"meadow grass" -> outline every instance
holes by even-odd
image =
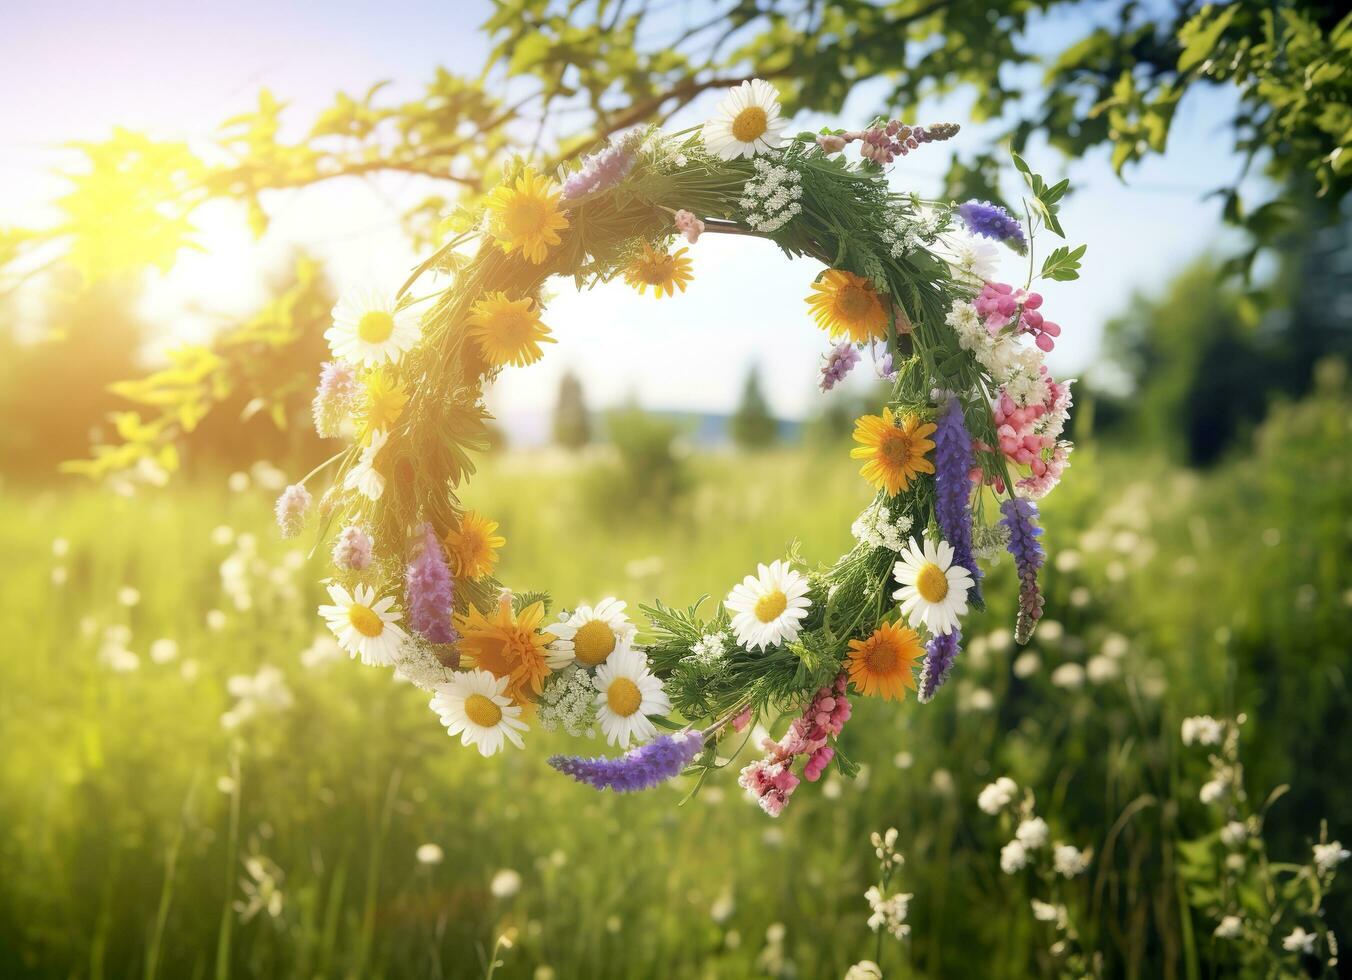
[[[1250,712],[1245,744],[1251,781],[1294,786],[1270,818],[1274,845],[1300,861],[1324,814],[1351,834],[1352,792],[1325,774],[1348,761],[1349,507],[1346,398],[1326,392],[1265,428],[1252,455],[1203,478],[1142,456],[1081,454],[1046,514],[1048,620],[1027,650],[1013,649],[1014,582],[1006,560],[989,577],[990,611],[971,620],[956,676],[931,706],[859,701],[841,745],[863,772],[802,788],[778,822],[744,801],[734,779],[750,748],[683,807],[684,782],[635,797],[602,796],[547,769],[549,752],[602,749],[533,731],[526,750],[485,761],[446,737],[419,690],[315,647],[324,560],[274,536],[267,488],[230,491],[214,480],[123,499],[93,489],[5,490],[0,523],[10,556],[0,596],[6,655],[0,662],[0,957],[5,975],[116,977],[480,977],[502,936],[500,977],[836,976],[879,949],[887,975],[1018,977],[1054,969],[1051,934],[1028,913],[1031,896],[1066,902],[1086,949],[1099,951],[1111,976],[1198,976],[1222,970],[1227,956],[1176,870],[1178,845],[1214,831],[1218,817],[1195,799],[1204,771],[1176,745],[1184,714]],[[695,488],[676,505],[623,513],[596,503],[606,464],[535,453],[492,457],[467,501],[503,522],[505,581],[554,594],[556,606],[608,595],[683,604],[722,593],[795,539],[810,560],[830,561],[850,544],[849,524],[870,494],[841,455],[789,452],[691,459]],[[1069,882],[1001,874],[998,853],[1010,831],[973,805],[982,785],[1005,773],[1033,790],[1055,837],[1096,851],[1089,874]],[[894,825],[907,860],[895,883],[914,894],[908,943],[874,939],[862,894],[877,872],[868,833]],[[419,861],[423,844],[439,846],[439,862]]]

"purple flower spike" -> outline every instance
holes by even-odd
[[[860,360],[860,354],[850,342],[843,342],[836,345],[824,356],[819,387],[824,392],[830,390],[846,376]]]
[[[1038,539],[1044,531],[1035,524],[1039,509],[1034,503],[1023,498],[1013,497],[1002,502],[1001,509],[1004,516],[1000,523],[1010,531],[1007,549],[1013,558],[1020,581],[1019,611],[1016,622],[1015,638],[1020,645],[1028,642],[1041,616],[1045,600],[1040,592],[1037,579],[1038,571],[1045,561],[1045,552]]]
[[[635,161],[635,154],[631,144],[633,140],[627,140],[617,145],[611,145],[597,153],[584,158],[582,169],[569,176],[563,184],[563,198],[570,199],[607,189],[619,183],[632,167]]]
[[[961,645],[961,631],[955,627],[949,634],[936,634],[927,645],[927,654],[919,682],[917,696],[921,704],[930,702],[951,672]]]
[[[406,567],[406,587],[410,628],[435,645],[455,642],[457,635],[451,624],[453,597],[453,581],[440,544],[430,525],[424,525],[423,531],[424,537],[419,555]]]
[[[555,755],[546,760],[551,767],[598,790],[611,789],[619,793],[650,789],[678,775],[703,750],[704,735],[693,730],[660,737],[617,758],[588,758]]]
[[[966,428],[962,407],[957,397],[950,397],[947,405],[938,419],[935,435],[935,464],[936,516],[943,538],[954,548],[954,561],[969,571],[974,581],[969,597],[977,608],[984,608],[981,590],[982,573],[974,557],[972,543],[972,519],[969,504],[971,493],[971,474],[973,463],[971,438]]]
[[[958,213],[971,233],[1004,243],[1020,255],[1025,254],[1027,246],[1022,227],[1004,208],[989,202],[971,200],[958,207]]]

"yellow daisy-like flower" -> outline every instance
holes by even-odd
[[[559,232],[569,226],[569,221],[559,208],[560,195],[549,180],[528,168],[510,185],[503,182],[485,198],[489,216],[489,233],[507,255],[517,250],[530,262],[537,265],[544,262],[550,249],[561,242]]]
[[[487,295],[473,305],[468,322],[471,336],[475,339],[486,361],[495,368],[510,365],[524,367],[540,359],[542,355],[540,344],[555,342],[548,327],[542,323],[533,301],[529,297],[511,301],[504,292],[495,292]]]
[[[490,672],[496,677],[509,679],[504,693],[520,705],[540,693],[545,679],[550,673],[548,645],[557,638],[551,633],[537,630],[546,615],[543,602],[532,603],[518,614],[513,613],[510,598],[504,594],[491,618],[472,606],[466,614],[455,616],[455,624],[461,635],[460,652],[472,658],[476,667]]]
[[[935,473],[934,464],[924,457],[936,445],[927,437],[936,431],[936,425],[922,422],[917,416],[910,414],[902,416],[894,415],[890,408],[884,407],[882,416],[865,415],[857,419],[853,437],[860,445],[851,450],[851,458],[866,460],[859,473],[877,488],[886,488],[890,497],[907,488],[920,473]]]
[[[872,282],[868,279],[845,270],[829,269],[812,286],[813,293],[806,300],[817,323],[832,337],[847,336],[854,344],[885,339],[887,330],[888,315]]]
[[[903,700],[907,689],[916,690],[914,671],[916,663],[924,652],[918,634],[909,627],[884,622],[868,638],[851,640],[846,665],[851,682],[860,693],[866,696],[880,695],[884,700]]]
[[[505,538],[495,533],[499,527],[499,523],[472,511],[467,511],[463,516],[459,527],[447,533],[445,542],[452,573],[459,578],[477,580],[491,573],[498,559],[497,551],[505,544]]]
[[[645,241],[643,254],[629,265],[624,274],[626,282],[635,287],[641,295],[645,294],[648,286],[653,286],[655,297],[672,296],[677,289],[684,292],[688,282],[692,281],[691,260],[686,257],[687,248],[682,248],[674,253],[655,250]]]
[[[400,417],[409,398],[407,386],[385,370],[380,369],[370,373],[364,381],[365,399],[359,414],[361,429],[361,441],[363,445],[369,443],[371,434],[376,431],[389,431]]]

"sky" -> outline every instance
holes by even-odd
[[[296,123],[310,118],[340,90],[361,91],[377,79],[390,79],[390,96],[416,93],[438,64],[464,68],[481,64],[488,44],[477,28],[490,9],[486,2],[287,3],[258,0],[196,4],[10,0],[0,49],[0,224],[41,225],[52,218],[48,202],[65,186],[54,170],[70,162],[65,141],[104,137],[115,124],[167,139],[207,140],[221,120],[252,106],[262,86],[289,103]],[[569,281],[553,280],[546,319],[560,341],[542,362],[505,375],[490,395],[490,406],[525,442],[541,436],[564,370],[578,373],[593,409],[635,398],[648,408],[723,412],[733,406],[751,366],[760,368],[772,409],[785,418],[801,418],[822,405],[814,383],[826,338],[807,316],[803,300],[819,267],[809,260],[788,261],[768,242],[707,235],[691,251],[696,279],[684,296],[654,301],[614,282],[579,296]],[[1061,213],[1070,240],[1089,244],[1080,281],[1046,284],[1044,312],[1064,329],[1049,364],[1060,377],[1082,375],[1100,361],[1103,324],[1122,311],[1134,291],[1154,289],[1194,256],[1226,243],[1217,202],[1202,195],[1240,167],[1224,134],[1232,96],[1217,90],[1188,95],[1179,108],[1168,151],[1131,171],[1126,185],[1111,172],[1105,152],[1067,165],[1059,153],[1034,146],[1026,156],[1048,178],[1071,177],[1075,192]],[[156,328],[148,358],[183,340],[201,340],[221,318],[249,313],[264,301],[266,276],[299,244],[324,257],[336,285],[398,284],[419,260],[398,229],[398,211],[424,197],[429,185],[416,178],[393,176],[373,181],[344,180],[273,198],[274,227],[255,242],[237,208],[212,204],[197,214],[204,254],[185,253],[169,275],[151,275],[142,311]],[[991,130],[968,126],[952,144],[928,145],[893,167],[894,187],[933,196],[954,149],[976,149]],[[821,115],[796,121],[805,127],[863,124],[875,105],[868,91],[860,91],[834,120]],[[941,104],[918,106],[910,122],[965,121],[971,97],[959,95]],[[1039,42],[1054,49],[1089,26],[1079,18],[1043,24]],[[696,125],[713,109],[720,93],[709,93],[672,124]],[[1001,271],[1021,278],[1021,261],[1011,254]]]

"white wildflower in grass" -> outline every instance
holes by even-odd
[[[1029,901],[1035,920],[1043,922],[1058,922],[1063,919],[1065,910],[1060,906],[1034,898]]]
[[[1226,915],[1220,921],[1213,933],[1216,938],[1231,940],[1239,938],[1243,932],[1243,921],[1238,915]]]
[[[495,873],[490,883],[490,893],[499,900],[504,900],[515,896],[520,891],[522,884],[521,876],[517,871],[510,869],[502,869]]]
[[[52,585],[59,588],[66,584],[69,576],[66,566],[56,566],[51,569],[50,578]]]
[[[883,974],[880,967],[874,962],[869,960],[863,960],[849,967],[843,980],[883,980]]]
[[[1314,844],[1313,849],[1313,857],[1314,863],[1319,872],[1327,874],[1332,872],[1347,859],[1352,856],[1352,852],[1342,847],[1341,842],[1336,840],[1328,843]]]
[[[300,652],[299,657],[302,666],[309,670],[317,669],[327,664],[340,660],[343,652],[337,641],[330,633],[318,633],[310,645]]]
[[[1027,850],[1024,844],[1017,839],[1009,842],[1001,848],[1000,857],[1000,865],[1003,872],[1012,875],[1025,868],[1028,862]]]
[[[124,586],[117,592],[117,599],[120,604],[126,607],[131,608],[139,604],[141,600],[141,594],[136,588],[129,586]]]
[[[738,643],[749,648],[769,649],[797,639],[801,622],[810,606],[807,577],[794,570],[788,562],[777,560],[768,565],[759,564],[756,575],[747,575],[741,583],[734,587],[724,601],[725,608],[733,615],[732,624]]]
[[[1209,715],[1186,717],[1181,724],[1181,738],[1184,744],[1190,746],[1194,744],[1208,746],[1219,745],[1222,739],[1224,731],[1223,723]]]
[[[1002,776],[982,789],[977,799],[977,805],[984,812],[991,815],[996,815],[1005,809],[1014,799],[1018,791],[1018,785],[1008,777]]]
[[[1051,683],[1055,686],[1070,690],[1078,689],[1084,686],[1086,678],[1086,669],[1077,663],[1069,662],[1058,665],[1052,672],[1050,676]]]
[[[1053,870],[1065,878],[1072,878],[1084,873],[1087,869],[1091,858],[1091,852],[1087,850],[1081,850],[1070,844],[1058,843],[1053,850]]]
[[[1246,825],[1241,821],[1229,821],[1220,831],[1219,836],[1222,843],[1231,848],[1238,847],[1247,839],[1248,834]]]
[[[176,659],[179,653],[178,644],[171,638],[161,638],[154,641],[149,648],[149,656],[152,662],[159,664],[166,664]]]
[[[281,887],[284,875],[280,868],[271,860],[261,855],[251,855],[243,861],[247,874],[239,880],[244,899],[234,901],[233,906],[242,923],[247,923],[264,911],[272,918],[276,919],[281,915],[284,905],[284,894]]]
[[[229,475],[227,482],[227,487],[232,493],[241,494],[247,491],[250,486],[250,479],[247,473],[241,471],[237,471]]]
[[[899,940],[904,939],[910,934],[910,927],[906,920],[908,915],[910,901],[913,896],[909,893],[897,893],[886,897],[877,885],[868,888],[864,896],[869,905],[871,912],[868,922],[870,929],[875,933],[884,928],[892,937]]]
[[[208,630],[214,632],[220,632],[227,626],[227,619],[226,615],[222,610],[216,609],[212,609],[207,612],[205,616],[205,624]]]
[[[546,731],[562,730],[571,737],[593,737],[595,733],[596,713],[595,697],[596,689],[588,672],[584,669],[574,666],[552,674],[546,682],[541,695],[539,709],[540,727]]]
[[[1226,781],[1220,778],[1213,778],[1202,785],[1199,791],[1199,800],[1203,803],[1209,805],[1219,802],[1227,795],[1229,787]]]
[[[419,864],[432,866],[441,864],[444,859],[443,849],[435,843],[425,843],[416,848],[416,859]]]
[[[733,892],[725,886],[716,897],[710,908],[709,914],[712,921],[721,925],[731,919],[736,907]]]
[[[226,685],[227,692],[236,700],[232,708],[221,716],[221,725],[227,729],[234,729],[262,715],[283,713],[294,705],[294,698],[280,669],[272,665],[264,665],[254,674],[235,675],[229,678]]]
[[[1113,632],[1104,637],[1099,651],[1103,656],[1120,659],[1126,656],[1130,649],[1130,641],[1120,633]],[[1039,633],[1043,631],[1044,622],[1039,628]]]
[[[54,558],[63,558],[68,555],[70,548],[69,540],[63,537],[56,537],[51,544],[51,553]]]
[[[1042,817],[1032,817],[1021,821],[1016,830],[1016,838],[1027,850],[1035,850],[1045,846],[1049,838],[1049,827]]]
[[[1041,669],[1042,662],[1039,653],[1030,650],[1022,653],[1016,658],[1011,668],[1015,677],[1025,679],[1034,675]]]
[[[755,175],[745,183],[739,204],[743,210],[745,223],[754,230],[763,234],[770,234],[779,230],[802,210],[800,199],[802,195],[801,176],[795,169],[781,164],[772,163],[762,157],[753,161]]]
[[[1303,927],[1297,927],[1282,940],[1282,948],[1288,951],[1304,955],[1313,955],[1318,934],[1307,932]]]
[[[1102,685],[1117,679],[1120,675],[1120,668],[1117,661],[1104,655],[1097,655],[1090,658],[1085,665],[1085,672],[1088,679],[1093,685]]]
[[[227,547],[234,542],[235,534],[234,529],[227,525],[220,525],[213,529],[210,535],[211,542],[218,547]]]

